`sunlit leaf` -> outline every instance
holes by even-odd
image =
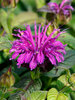
[[[67,96],[62,93],[60,93],[57,98],[57,99],[54,100],[69,100]]]
[[[62,93],[59,93],[55,88],[51,88],[48,92],[47,96],[47,100],[68,100],[68,97]]]
[[[58,91],[54,88],[53,88],[49,90],[47,96],[47,100],[56,100],[58,95]]]
[[[32,93],[31,92],[30,97],[27,98],[27,100],[45,100],[47,92],[45,91],[36,91]]]

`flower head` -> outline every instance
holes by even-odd
[[[51,11],[56,14],[60,13],[62,11],[64,15],[69,16],[70,14],[70,10],[74,10],[72,6],[70,4],[71,1],[69,0],[63,0],[61,4],[58,5],[57,3],[50,3],[52,2],[48,3],[48,6],[50,10]]]
[[[56,22],[54,21],[58,21],[58,23],[63,24],[65,24],[69,22],[71,18],[72,14],[71,11],[75,9],[71,6],[71,0],[61,0],[63,1],[59,4],[55,3],[56,2],[52,3],[54,2],[49,2],[47,5],[42,7],[43,8],[38,9],[38,11],[47,12],[46,16],[47,22],[49,21],[53,22],[53,20],[55,24]]]
[[[42,27],[42,31],[41,29],[41,25],[39,25],[38,34],[37,33],[37,27],[35,23],[34,27],[34,31],[35,35],[32,35],[32,33],[29,25],[26,26],[26,30],[24,31],[22,31],[18,30],[19,34],[15,35],[20,38],[16,40],[13,43],[13,45],[11,49],[10,48],[10,53],[13,52],[14,52],[11,59],[15,59],[18,55],[19,56],[17,60],[17,64],[19,68],[22,65],[20,64],[24,64],[28,63],[29,64],[29,68],[32,70],[36,68],[37,66],[38,65],[43,64],[45,60],[45,58],[48,58],[50,62],[54,65],[56,65],[56,62],[63,62],[64,60],[63,54],[66,54],[64,46],[65,47],[65,45],[64,45],[59,41],[57,41],[57,39],[60,35],[60,34],[65,32],[60,32],[61,31],[58,29],[54,29],[54,31],[48,36],[46,35],[47,29],[48,28],[50,24],[46,25],[47,26]],[[57,30],[59,33],[53,38],[52,37],[53,35]]]

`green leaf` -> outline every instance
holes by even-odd
[[[61,93],[56,97],[58,98],[54,100],[69,100],[67,96],[62,93]]]
[[[36,91],[30,94],[30,97],[27,98],[27,100],[45,100],[46,98],[47,91]]]
[[[9,37],[4,36],[6,37],[0,37],[0,51],[4,49],[8,49],[11,48],[11,44],[9,39],[7,38]]]
[[[7,23],[7,13],[2,9],[0,9],[0,22],[6,32],[9,33],[9,31]]]
[[[54,88],[51,88],[48,92],[47,96],[47,100],[56,100],[58,95],[58,91]]]
[[[62,93],[59,93],[55,88],[51,88],[48,92],[47,96],[47,100],[68,100],[68,97]]]
[[[68,83],[67,76],[65,75],[60,76],[57,81],[57,85],[60,90],[61,89],[64,88],[62,92],[65,92],[65,93],[70,93],[74,91],[68,86],[71,85]],[[64,88],[65,87],[65,88]]]
[[[30,85],[30,86],[27,90],[24,95],[26,97],[28,97],[30,94],[31,93],[35,91],[37,91],[41,89],[42,84],[40,79],[38,79],[34,81],[32,85]],[[28,75],[28,77],[24,77],[21,81],[16,84],[15,87],[24,89],[29,83],[31,80],[29,77]],[[18,100],[15,98],[20,98],[19,94],[22,92],[19,92],[15,94],[11,96],[10,96],[9,100],[13,100],[14,97],[14,100]]]
[[[8,100],[21,100],[20,95],[15,94],[12,96],[10,96]]]
[[[59,39],[62,43],[66,44],[70,47],[74,49],[75,49],[75,38],[71,35],[67,33],[63,34],[61,34],[61,38]]]
[[[65,56],[64,57],[65,59],[63,63],[59,64],[60,67],[64,66],[62,67],[66,68],[69,68],[75,65],[75,50],[71,50],[67,51]]]
[[[36,13],[32,12],[23,12],[14,17],[13,21],[12,22],[12,27],[22,24],[27,23],[27,24],[34,23],[34,21],[38,19],[38,17]]]
[[[63,83],[63,84],[67,86],[68,85],[69,85],[67,81],[67,79],[66,75],[63,75],[59,77],[58,80]]]
[[[57,77],[61,75],[61,73],[65,70],[63,69],[58,69],[57,73],[55,68],[52,69],[52,70],[43,74],[44,76],[51,77]]]

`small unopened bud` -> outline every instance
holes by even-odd
[[[15,79],[11,71],[11,67],[10,67],[7,72],[3,74],[0,78],[0,87],[4,87],[8,88],[14,85],[15,81]]]

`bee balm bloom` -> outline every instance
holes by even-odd
[[[47,29],[49,26],[49,24],[42,28],[42,31],[41,29],[41,25],[39,25],[38,33],[37,31],[37,27],[35,23],[34,27],[34,31],[35,35],[32,35],[32,33],[29,25],[26,26],[26,30],[24,31],[22,31],[18,30],[19,34],[15,35],[20,38],[16,40],[13,43],[13,45],[11,49],[10,48],[10,53],[13,52],[14,52],[11,59],[15,59],[18,55],[19,56],[17,60],[17,64],[20,69],[21,64],[24,64],[28,63],[31,70],[35,69],[38,65],[43,64],[45,60],[45,58],[48,58],[50,62],[54,65],[56,65],[56,62],[63,62],[64,60],[63,54],[65,54],[66,53],[64,47],[66,46],[64,45],[59,41],[57,41],[57,39],[60,35],[60,34],[65,32],[60,32],[59,29],[54,29],[54,31],[48,36],[46,35]],[[57,31],[59,31],[59,33],[53,38],[52,39],[53,34]]]
[[[49,6],[50,11],[56,14],[62,13],[60,12],[62,11],[64,15],[69,16],[70,14],[70,10],[74,10],[72,6],[70,4],[70,0],[63,0],[61,4],[58,5],[57,3],[50,3],[52,2],[48,3],[48,8]]]

